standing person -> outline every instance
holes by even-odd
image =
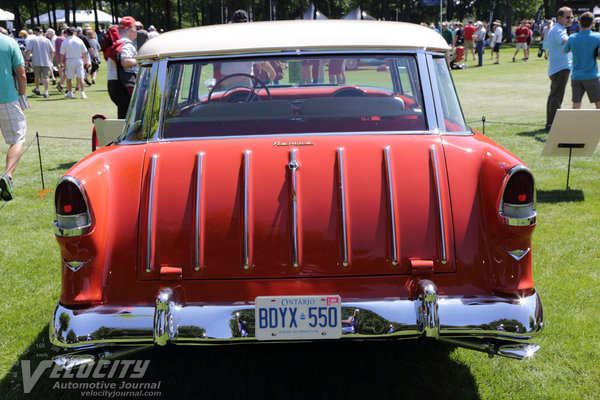
[[[62,27],[59,31],[61,33],[56,38],[54,43],[55,47],[55,52],[54,61],[56,64],[59,74],[60,79],[56,87],[57,87],[58,91],[63,92],[64,90],[63,86],[62,86],[65,82],[66,78],[64,74],[64,69],[62,63],[62,57],[60,51],[61,46],[66,38],[65,31]]]
[[[483,59],[484,43],[486,34],[486,30],[483,25],[482,21],[477,21],[476,25],[476,31],[473,36],[475,44],[475,49],[478,56],[478,63],[477,67],[483,66]]]
[[[39,89],[40,85],[40,82],[43,82],[44,88],[44,97],[49,98],[48,88],[49,90],[49,83],[50,71],[53,65],[52,60],[55,50],[50,40],[43,36],[41,27],[36,27],[33,29],[34,35],[29,37],[26,43],[26,57],[31,57],[33,70],[35,79],[35,87],[32,92],[37,95],[41,94]]]
[[[63,64],[65,68],[65,73],[67,84],[67,92],[64,97],[71,99],[74,98],[72,81],[75,76],[76,78],[76,87],[81,90],[81,98],[86,99],[84,79],[85,75],[84,62],[88,55],[87,49],[82,41],[74,34],[78,30],[75,28],[67,28],[66,33],[67,37],[65,41],[62,43],[60,52],[63,57]]]
[[[95,85],[95,81],[101,60],[100,55],[100,45],[98,41],[94,37],[95,33],[92,29],[85,30],[86,35],[90,44],[90,48],[88,52],[90,59],[91,67],[89,73],[91,79],[91,83]]]
[[[159,34],[156,29],[153,25],[150,25],[148,31],[148,39],[151,39],[159,35]]]
[[[490,45],[492,49],[492,59],[495,52],[496,56],[496,60],[493,64],[499,64],[500,49],[500,45],[502,41],[503,35],[502,24],[500,20],[496,20],[493,25],[493,36]]]
[[[52,80],[52,85],[56,84],[56,78],[54,74],[54,69],[58,64],[56,60],[57,60],[56,53],[57,55],[56,43],[57,37],[54,30],[50,28],[46,30],[46,32],[45,36],[50,40],[55,50],[54,55],[52,58],[52,66],[50,69],[50,76]]]
[[[136,35],[135,45],[137,50],[139,50],[147,40],[148,40],[149,36],[148,32],[145,30],[143,25],[140,21],[136,21],[137,37]]]
[[[526,25],[526,21],[522,20],[519,27],[515,30],[516,40],[516,50],[511,61],[515,62],[515,59],[520,49],[522,49],[524,56],[523,60],[527,62],[527,42],[530,32]]]
[[[449,26],[448,22],[444,21],[441,25],[441,30],[442,28],[441,34],[443,38],[444,38],[448,45],[453,46],[454,40],[454,35],[453,31],[449,28]]]
[[[583,94],[587,92],[590,102],[595,103],[596,109],[600,109],[600,77],[597,60],[600,47],[600,34],[591,31],[594,24],[594,15],[588,11],[581,15],[579,19],[580,25],[580,29],[578,33],[569,37],[564,47],[564,53],[572,52],[572,67],[571,80],[573,109],[580,109]]]
[[[548,54],[546,40],[548,33],[552,27],[554,23],[550,20],[548,21],[547,21],[542,30],[541,39],[541,44],[540,42],[541,49],[545,59],[548,59]]]
[[[476,31],[476,27],[473,24],[473,20],[469,20],[468,24],[463,28],[464,35],[464,39],[466,51],[465,60],[468,56],[469,51],[472,56],[473,60],[475,60],[474,35]]]
[[[571,55],[563,53],[563,47],[568,39],[566,27],[569,26],[573,17],[572,9],[568,7],[563,7],[558,10],[557,17],[557,21],[548,33],[546,40],[548,50],[549,62],[548,72],[551,82],[550,93],[547,100],[546,123],[546,130],[549,131],[551,127],[557,109],[561,107],[565,92],[565,88],[569,78],[571,66]]]
[[[5,201],[12,200],[13,196],[12,188],[13,184],[13,174],[17,166],[18,161],[23,152],[23,145],[25,141],[26,129],[26,120],[23,110],[29,108],[26,93],[27,81],[22,53],[16,41],[6,35],[0,35],[0,128],[6,144],[10,146],[6,156],[6,167],[0,179],[0,198]],[[18,82],[18,93],[15,87],[15,82],[12,75],[15,74]]]
[[[91,63],[91,59],[90,52],[92,47],[90,42],[88,39],[87,35],[83,32],[82,28],[78,27],[76,32],[77,36],[83,43],[86,49],[87,55],[84,60],[84,72],[85,70],[84,82],[87,86],[91,86],[92,84],[87,77],[90,73]]]
[[[456,47],[465,45],[464,44],[464,31],[463,27],[461,23],[456,24],[456,29],[454,33],[455,39],[455,45]]]
[[[118,119],[125,119],[131,98],[137,74],[138,68],[135,58],[137,54],[133,41],[137,38],[136,22],[134,18],[130,16],[122,17],[115,33],[114,27],[110,28],[107,32],[112,41],[112,45],[104,51],[104,56],[107,62],[107,88],[111,99],[118,109]]]

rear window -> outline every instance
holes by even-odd
[[[212,61],[171,62],[168,67],[167,92],[162,133],[164,138],[228,136],[248,135],[388,131],[422,131],[427,129],[422,104],[422,94],[415,56],[396,55],[364,58],[327,56],[309,57],[250,58]]]

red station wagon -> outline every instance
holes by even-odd
[[[542,305],[533,283],[531,239],[536,220],[534,179],[530,170],[514,155],[466,125],[445,57],[450,50],[441,36],[430,29],[406,23],[332,20],[249,23],[202,27],[170,32],[148,41],[138,52],[139,76],[121,136],[73,166],[57,183],[55,231],[61,254],[62,291],[50,328],[51,341],[68,352],[55,360],[66,367],[147,346],[215,344],[233,342],[401,339],[433,338],[483,352],[520,359],[532,356],[540,347],[528,341],[542,328]],[[346,60],[360,61],[356,70],[346,68]]]

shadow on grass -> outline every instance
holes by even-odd
[[[585,200],[584,194],[582,190],[577,189],[575,190],[548,190],[550,191],[539,190],[536,192],[537,196],[537,201],[540,203],[549,203],[572,202],[581,202]]]
[[[450,354],[454,347],[435,341],[323,342],[315,343],[293,343],[194,347],[170,346],[145,350],[126,357],[131,360],[151,360],[148,369],[142,378],[113,378],[98,379],[50,378],[51,368],[45,370],[31,392],[25,396],[23,389],[22,361],[30,360],[32,375],[41,361],[51,359],[53,353],[46,327],[0,382],[0,396],[9,399],[31,398],[64,399],[101,398],[82,395],[82,390],[57,388],[58,384],[90,382],[116,383],[118,389],[122,382],[160,383],[159,391],[163,398],[226,399],[388,399],[413,398],[479,399],[477,384],[468,367],[451,359]]]
[[[74,166],[78,161],[75,161],[67,163],[62,163],[52,168],[48,168],[49,171],[62,170],[67,170]]]
[[[547,139],[548,133],[544,128],[540,128],[540,129],[531,130],[519,132],[516,134],[519,136],[533,137],[536,141],[543,143],[545,143]]]

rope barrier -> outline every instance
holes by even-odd
[[[36,137],[34,137],[26,148],[13,164],[8,167],[7,171],[12,169],[21,159],[29,149],[34,142],[35,141],[37,140],[37,131],[36,133]],[[2,174],[2,178],[4,178],[7,174],[6,172]]]
[[[79,138],[65,137],[47,136],[39,135],[40,138],[60,139],[69,140],[80,140],[91,141],[91,138]]]

